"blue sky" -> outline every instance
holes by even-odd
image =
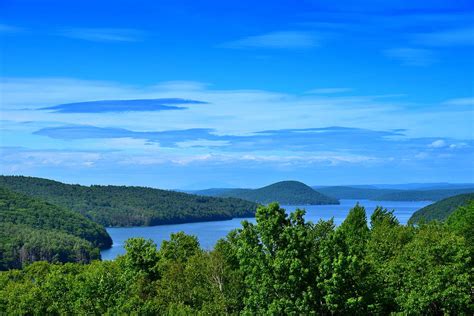
[[[307,1],[35,1],[7,0],[0,4],[1,143],[0,173],[47,177],[72,183],[123,184],[144,185],[163,188],[198,188],[228,186],[254,187],[285,179],[301,180],[309,184],[354,184],[420,182],[474,182],[474,5],[469,1]]]

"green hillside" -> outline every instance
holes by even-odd
[[[87,262],[93,259],[99,259],[99,248],[106,248],[112,246],[112,240],[104,228],[81,215],[76,212],[70,211],[28,196],[10,191],[4,188],[0,188],[0,269],[17,268],[28,262],[43,260],[54,262]]]
[[[279,202],[280,204],[291,205],[311,205],[334,204],[340,204],[337,199],[324,195],[301,182],[293,181],[284,181],[276,183],[257,189],[234,189],[222,192],[220,196],[239,198],[259,203],[266,204],[273,202]]]
[[[474,201],[474,193],[469,193],[465,194],[462,194],[450,197],[429,205],[417,211],[413,214],[409,220],[409,224],[413,224],[422,221],[427,221],[438,220],[442,221],[446,219],[457,209],[462,206],[468,205],[470,201]]]
[[[177,192],[141,187],[113,186],[86,186],[65,184],[60,182],[40,178],[17,176],[0,176],[0,186],[31,196],[38,197],[50,203],[79,212],[96,222],[106,226],[146,226],[190,222],[230,219],[234,217],[254,216],[257,204],[239,199],[207,197]]]

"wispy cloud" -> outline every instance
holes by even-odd
[[[294,129],[266,130],[244,135],[219,134],[213,129],[198,128],[182,130],[148,131],[136,131],[120,128],[74,125],[43,128],[33,134],[69,141],[75,141],[85,139],[129,139],[136,139],[143,140],[143,145],[155,143],[164,148],[172,148],[182,150],[193,148],[213,149],[223,153],[233,152],[238,153],[270,153],[275,151],[288,152],[282,156],[299,152],[312,153],[330,150],[335,153],[357,155],[365,155],[378,156],[403,154],[409,156],[417,149],[446,147],[456,142],[438,138],[410,138],[400,131],[379,131],[359,128],[337,127]],[[469,140],[463,143],[469,144]]]
[[[277,31],[255,36],[251,36],[225,43],[221,46],[228,48],[257,48],[280,49],[296,49],[309,48],[319,46],[321,38],[315,34],[304,31]]]
[[[7,34],[16,33],[24,31],[24,29],[19,27],[14,26],[0,23],[0,34]]]
[[[128,100],[105,100],[84,102],[70,103],[57,105],[55,106],[40,108],[40,110],[49,110],[60,113],[92,113],[125,112],[148,111],[182,110],[187,108],[174,105],[193,104],[206,104],[206,102],[176,98],[163,99],[150,99]]]
[[[384,51],[384,54],[388,57],[399,61],[402,65],[411,66],[427,66],[432,64],[437,61],[432,51],[427,49],[415,48],[395,48],[389,49]]]
[[[474,45],[474,26],[470,26],[470,27],[454,29],[447,30],[436,32],[417,34],[414,38],[418,43],[429,46],[470,46]]]
[[[118,28],[68,28],[70,29],[65,29],[60,32],[60,35],[67,37],[90,41],[101,42],[133,42],[142,41],[145,37],[145,32],[136,29]]]
[[[445,105],[464,106],[474,106],[474,97],[467,97],[463,98],[458,98],[447,100],[442,103]]]
[[[308,94],[336,94],[350,92],[354,90],[351,88],[316,88],[318,89],[313,89],[305,92]]]

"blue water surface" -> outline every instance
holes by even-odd
[[[246,220],[251,222],[255,222],[255,218],[239,218],[231,220],[193,223],[143,227],[111,228],[106,228],[113,240],[113,244],[112,248],[101,251],[102,259],[107,260],[111,260],[125,252],[123,247],[126,240],[133,237],[142,237],[147,239],[151,239],[159,246],[163,240],[169,239],[171,233],[182,231],[188,234],[197,236],[201,246],[205,249],[211,249],[218,239],[225,237],[230,230],[241,227],[241,221]],[[305,220],[316,222],[321,219],[326,220],[333,218],[337,226],[346,218],[350,209],[358,202],[366,208],[369,218],[376,206],[380,205],[391,210],[395,210],[394,213],[402,224],[406,224],[413,212],[431,203],[430,201],[381,201],[359,200],[340,200],[341,205],[291,205],[281,206],[289,212],[299,208],[306,209]]]

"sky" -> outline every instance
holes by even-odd
[[[2,0],[0,6],[0,174],[44,177],[69,183],[139,185],[170,189],[196,189],[214,187],[257,187],[281,180],[298,180],[313,185],[431,182],[474,183],[474,3],[470,1],[382,1],[372,0],[350,1],[170,1],[90,1]]]

